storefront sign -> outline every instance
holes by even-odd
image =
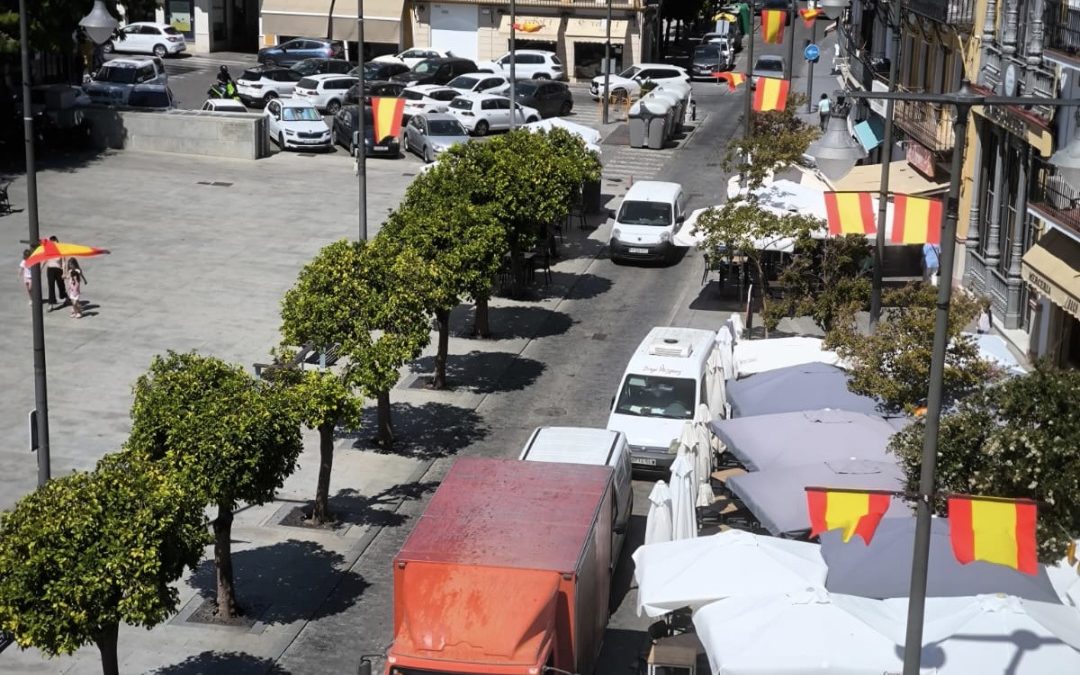
[[[872,99],[868,101],[870,107],[876,114],[884,119],[887,111],[887,101],[880,99]],[[876,92],[887,92],[889,88],[887,84],[877,79],[873,79],[871,85],[871,91]]]
[[[983,109],[984,116],[1008,132],[1026,141],[1028,129],[1028,125],[1026,121],[1012,113],[1008,109],[1001,106],[991,105],[986,105]]]
[[[932,153],[922,145],[910,139],[906,146],[906,158],[909,164],[920,172],[929,179],[933,180],[935,176],[935,166]]]

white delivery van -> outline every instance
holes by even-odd
[[[667,474],[675,457],[678,439],[686,422],[693,419],[697,405],[708,402],[706,380],[707,362],[716,340],[716,331],[673,327],[654,327],[636,349],[625,370],[613,400],[607,428],[625,434],[629,446],[633,468],[643,472]]]
[[[620,432],[603,429],[576,427],[538,427],[532,434],[519,456],[519,460],[600,465],[611,466],[614,471],[614,485],[616,508],[613,530],[612,567],[616,566],[628,531],[633,502],[630,455],[625,436]]]
[[[677,183],[653,181],[638,181],[629,188],[619,208],[609,239],[609,254],[612,261],[633,260],[666,260],[675,254],[674,235],[681,228],[686,216],[686,199],[682,187]]]

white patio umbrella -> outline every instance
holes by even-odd
[[[649,511],[647,515],[644,543],[648,544],[672,541],[672,500],[671,493],[666,483],[662,480],[658,480],[649,496],[650,504]]]
[[[731,329],[734,340],[734,344],[738,344],[742,340],[744,327],[741,315],[738,313],[734,313],[729,316],[726,322]]]
[[[729,530],[711,536],[647,545],[638,548],[632,556],[635,566],[635,579],[638,586],[637,613],[655,617],[683,607],[695,609],[724,598],[751,596],[767,596],[824,587],[827,569],[817,544],[758,535],[738,530]]]
[[[696,487],[693,482],[694,466],[688,455],[683,454],[676,457],[671,467],[671,481],[672,535],[673,540],[687,539],[696,537],[697,533],[696,506]]]
[[[833,601],[834,597],[821,589],[766,597],[733,597],[708,604],[696,612],[693,619],[697,634],[706,651],[713,675],[797,675],[815,673],[834,675],[881,675],[902,670],[901,651],[894,641]]]
[[[746,341],[736,344],[733,352],[734,368],[739,378],[756,373],[809,363],[823,363],[844,367],[837,352],[823,349],[823,340],[813,337],[789,337],[762,340]]]
[[[729,366],[725,368],[725,358],[723,354],[726,349],[729,353],[728,362],[731,363],[730,356],[731,344],[725,345],[717,343],[710,354],[706,364],[706,393],[708,406],[712,418],[724,417],[724,404],[726,400],[726,389],[725,382],[728,370],[734,370]]]
[[[696,494],[700,479],[697,472],[697,463],[696,459],[697,453],[697,438],[693,421],[689,420],[683,424],[678,441],[677,456],[686,456],[691,465],[690,478],[691,484],[693,487],[696,501]]]
[[[725,323],[717,332],[717,341],[716,346],[720,349],[721,362],[723,373],[725,379],[730,379],[735,376],[734,371],[733,350],[735,339],[732,333],[732,329],[729,323]]]
[[[711,476],[713,468],[713,443],[717,442],[709,427],[712,417],[709,407],[700,403],[696,410],[693,424],[696,452],[696,464],[695,471],[698,481],[697,506],[710,506],[715,498],[711,483]]]

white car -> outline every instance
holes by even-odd
[[[402,63],[407,66],[410,70],[416,66],[419,62],[429,58],[443,58],[452,56],[451,52],[427,48],[412,48],[395,55],[387,55],[376,57],[371,61],[392,62]]]
[[[665,64],[643,63],[628,68],[617,75],[609,75],[610,89],[613,96],[636,98],[641,95],[641,84],[648,81],[658,84],[679,81],[690,84],[691,80],[690,75],[684,68]],[[604,75],[592,78],[590,92],[595,100],[603,100],[602,90],[604,85]]]
[[[517,79],[541,79],[566,80],[567,76],[564,68],[556,54],[547,51],[518,49],[516,54],[514,74]],[[495,60],[480,62],[477,66],[478,70],[510,76],[511,52],[507,53]]]
[[[446,86],[457,90],[462,93],[478,93],[507,94],[510,88],[510,83],[506,76],[480,72],[461,75],[448,82]]]
[[[161,23],[145,22],[134,22],[118,30],[121,37],[117,39],[111,39],[102,46],[105,53],[117,52],[140,53],[152,54],[160,58],[173,54],[177,54],[186,50],[186,44],[184,36],[171,25]]]
[[[461,95],[451,101],[448,111],[457,118],[470,133],[482,137],[492,130],[508,130],[510,126],[510,116],[511,108],[510,101],[507,97],[495,95],[471,93]],[[517,104],[515,116],[517,125],[539,121],[541,116],[538,110]]]
[[[358,82],[359,78],[345,74],[338,74],[326,73],[313,75],[300,79],[293,91],[294,98],[301,100],[314,107],[329,114],[335,114],[346,101],[346,95],[351,86]]]
[[[204,103],[201,109],[202,111],[215,112],[242,113],[248,113],[247,109],[243,104],[232,99],[207,99]]]
[[[269,67],[261,65],[245,69],[236,82],[237,92],[242,102],[251,106],[261,106],[275,98],[292,96],[296,86],[303,77],[295,70],[278,66]]]
[[[328,149],[332,146],[331,131],[318,110],[308,102],[299,99],[289,100],[274,99],[267,104],[264,112],[267,122],[267,132],[270,138],[277,143],[282,150],[293,148],[323,148]]]
[[[450,102],[462,94],[458,90],[440,85],[417,85],[403,89],[401,96],[405,101],[403,112],[403,117],[408,118],[413,115],[425,113],[446,113]]]

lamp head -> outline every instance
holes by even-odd
[[[79,24],[95,44],[104,44],[112,35],[120,22],[111,15],[105,6],[103,0],[95,0],[92,10],[80,20]]]
[[[866,151],[850,134],[847,123],[848,105],[837,105],[830,115],[825,132],[822,137],[810,145],[808,152],[814,159],[819,170],[831,181],[837,180],[847,174],[854,166],[856,162],[866,156]]]

